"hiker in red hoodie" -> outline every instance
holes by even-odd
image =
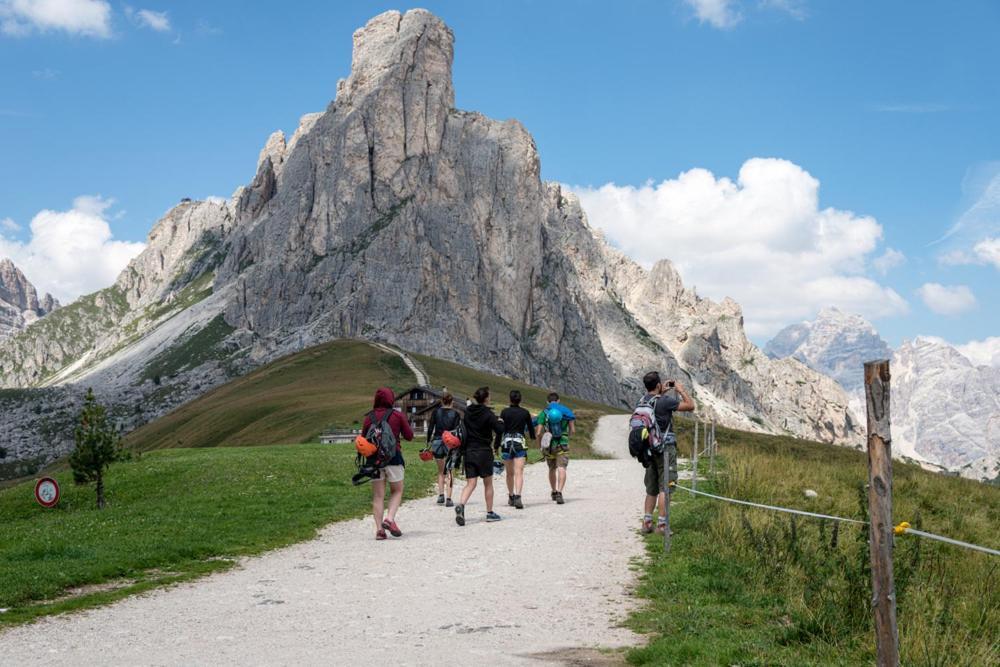
[[[395,455],[384,468],[379,471],[379,477],[372,480],[373,498],[372,504],[376,530],[376,540],[386,540],[386,529],[395,537],[403,535],[395,521],[395,517],[402,500],[404,484],[404,462],[401,443],[402,439],[413,441],[413,431],[405,416],[400,412],[393,409],[394,395],[391,389],[383,387],[376,390],[374,397],[373,410],[366,415],[361,433],[367,433],[373,422],[378,423],[387,410],[392,412],[388,418],[388,424],[399,444]],[[388,479],[390,491],[388,511],[384,517],[385,484]]]

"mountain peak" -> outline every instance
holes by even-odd
[[[338,84],[338,102],[344,94],[352,98],[364,96],[392,82],[416,89],[421,85],[448,109],[454,107],[454,95],[451,72],[454,48],[454,34],[441,19],[426,10],[414,9],[404,13],[394,10],[377,15],[353,34],[352,66],[349,78]]]
[[[859,315],[842,311],[833,306],[821,309],[816,319],[788,326],[777,334],[765,345],[765,353],[774,358],[794,357],[813,369],[831,376],[849,391],[858,389],[863,384],[862,363],[878,358],[889,358],[892,352],[888,345],[878,334],[873,325]]]
[[[0,263],[0,340],[18,332],[32,322],[57,308],[59,304],[51,295],[47,294],[39,301],[36,289],[10,258],[1,258]]]

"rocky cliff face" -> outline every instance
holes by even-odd
[[[765,346],[770,355],[798,358],[811,367],[836,379],[848,390],[856,422],[863,424],[865,417],[863,375],[863,362],[883,358],[891,359],[893,454],[978,479],[998,477],[1000,455],[1000,370],[986,366],[977,367],[954,348],[938,340],[921,338],[905,343],[894,353],[870,323],[859,316],[829,309],[821,312],[816,320],[787,327]]]
[[[793,357],[814,369],[834,379],[850,392],[862,389],[864,380],[863,365],[866,361],[891,358],[892,350],[871,324],[859,316],[842,312],[835,308],[822,309],[814,321],[795,324],[785,328],[766,344],[765,351],[772,358]]]
[[[952,347],[938,341],[919,337],[902,344],[892,359],[892,392],[893,444],[902,452],[976,479],[1000,479],[1000,369],[984,366],[977,367]]]
[[[793,360],[771,360],[745,337],[741,307],[729,298],[720,303],[702,298],[683,285],[680,275],[668,260],[660,260],[648,272],[590,230],[574,196],[567,197],[563,207],[577,228],[568,257],[597,313],[598,334],[624,388],[631,396],[642,390],[638,379],[651,368],[686,382],[694,390],[702,416],[719,420],[724,425],[744,429],[788,434],[828,442],[856,445],[861,441],[862,432],[848,410],[848,396],[834,381]]]
[[[36,289],[10,259],[0,259],[0,340],[7,338],[21,331],[31,324],[59,307],[59,302],[47,293],[39,300]]]
[[[440,20],[423,11],[383,14],[355,33],[352,75],[338,85],[337,100],[319,117],[310,117],[287,145],[279,135],[267,141],[254,182],[240,194],[230,251],[220,271],[217,284],[234,284],[237,297],[226,309],[226,321],[255,335],[255,358],[269,357],[282,340],[304,328],[317,338],[356,337],[387,340],[403,347],[565,389],[589,398],[619,401],[618,385],[594,332],[589,304],[566,288],[566,276],[553,265],[560,248],[545,240],[556,231],[558,206],[539,177],[539,159],[532,138],[517,121],[500,122],[455,109],[451,78],[453,34]]]
[[[253,180],[228,202],[182,202],[155,225],[146,248],[109,288],[79,301],[0,346],[0,385],[8,387],[97,387],[126,426],[135,426],[239,373],[284,354],[340,336],[379,340],[589,398],[625,406],[639,391],[638,376],[652,368],[691,382],[705,414],[730,425],[848,443],[858,439],[841,388],[795,361],[772,361],[746,340],[737,303],[714,304],[686,290],[668,261],[648,272],[613,249],[590,229],[575,198],[540,180],[539,156],[532,138],[521,125],[455,109],[451,77],[453,35],[444,23],[424,10],[382,13],[355,33],[351,75],[337,85],[337,97],[324,112],[306,115],[290,139],[278,131],[265,142]],[[11,406],[3,418],[25,459],[38,455],[39,421]],[[69,445],[63,440],[50,449],[57,454]],[[48,414],[47,431],[59,431]]]

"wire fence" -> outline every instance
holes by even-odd
[[[849,518],[806,511],[727,497],[696,489],[693,481],[692,486],[685,486],[670,481],[670,486],[685,490],[695,495],[702,496],[724,502],[784,513],[854,524],[869,525],[870,522]],[[912,535],[1000,557],[1000,550],[971,543],[913,528],[909,523],[904,521],[894,527],[894,534],[898,536],[907,535]],[[716,444],[714,440],[706,450],[714,452]],[[697,441],[693,447],[697,448]]]

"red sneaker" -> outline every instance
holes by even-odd
[[[384,520],[382,525],[384,529],[388,530],[394,537],[400,537],[402,534],[402,532],[394,521]]]
[[[388,539],[385,530],[381,529],[378,529],[376,533],[375,539],[378,541],[384,540]]]

